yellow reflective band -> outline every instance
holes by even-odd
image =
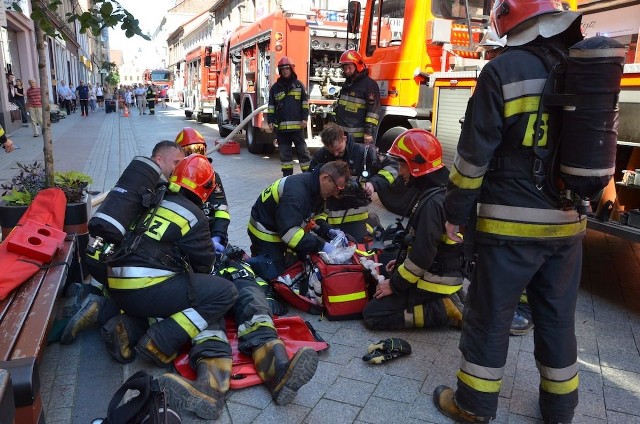
[[[540,100],[540,96],[529,96],[510,101],[504,103],[504,117],[507,118],[517,114],[537,112],[539,105]]]
[[[259,329],[260,328],[264,327],[272,329],[276,332],[276,329],[273,323],[267,322],[257,322],[242,331],[238,331],[238,337],[241,337],[246,335]]]
[[[519,301],[521,303],[528,304],[528,295],[526,293],[522,293],[520,296]]]
[[[364,212],[358,214],[350,215],[346,215],[338,217],[328,217],[327,222],[330,224],[335,225],[337,224],[348,223],[366,221],[368,218],[368,212]]]
[[[463,382],[469,386],[473,389],[480,392],[487,393],[499,393],[501,387],[502,379],[496,380],[487,380],[472,376],[468,374],[461,370],[457,371],[457,377]]]
[[[254,236],[263,241],[270,242],[279,243],[283,242],[279,236],[262,232],[256,228],[254,227],[252,223],[249,223],[248,228],[248,229]]]
[[[165,219],[170,222],[176,224],[180,229],[182,235],[184,236],[189,230],[191,228],[188,219],[170,210],[163,207],[159,207],[156,213],[156,217],[160,217]]]
[[[533,146],[533,141],[536,128],[537,117],[537,113],[535,114],[530,114],[528,122],[526,131],[523,137],[522,146],[529,147]],[[537,145],[542,147],[547,145],[548,123],[549,117],[549,113],[543,113],[541,116],[540,128],[537,143]]]
[[[424,308],[422,304],[415,306],[414,307],[413,313],[414,319],[414,326],[418,328],[423,328],[424,326]]]
[[[130,279],[124,278],[120,278],[108,277],[108,284],[109,288],[121,290],[132,290],[146,288],[162,282],[171,277],[172,276],[159,276],[161,277],[139,278]]]
[[[256,284],[258,284],[260,286],[267,286],[268,284],[265,280],[259,277],[256,277],[254,280]]]
[[[287,245],[293,249],[295,249],[295,248],[304,236],[305,234],[304,230],[301,228],[294,233]]]
[[[586,231],[587,221],[583,220],[574,223],[562,224],[544,224],[522,223],[503,221],[485,218],[478,218],[477,225],[477,230],[486,233],[505,236],[518,237],[543,238],[549,238],[566,237],[580,234]]]
[[[230,220],[230,215],[228,212],[224,211],[217,211],[214,213],[214,217],[220,219],[225,219]]]
[[[181,311],[177,313],[172,315],[170,318],[174,320],[184,331],[188,333],[189,337],[192,338],[196,337],[201,331],[198,327],[191,322]]]
[[[559,395],[565,395],[573,392],[578,390],[579,382],[579,377],[577,373],[574,377],[566,381],[558,382],[546,379],[543,377],[541,377],[540,387],[541,385],[542,390],[548,393]]]
[[[419,280],[419,276],[416,275],[410,272],[406,267],[404,263],[398,267],[397,271],[401,277],[411,283],[415,283]]]
[[[454,293],[458,291],[462,286],[462,284],[456,285],[448,285],[429,282],[420,278],[417,283],[417,288],[429,292],[442,294],[449,295]]]
[[[451,240],[446,233],[444,233],[441,238],[441,241],[446,244],[449,245],[454,245],[458,243],[458,242]],[[463,235],[460,233],[455,233],[461,238],[463,238]]]
[[[331,303],[336,303],[347,302],[356,300],[365,299],[366,298],[366,294],[365,290],[360,292],[352,293],[351,294],[337,295],[329,295],[327,300]]]
[[[394,175],[390,173],[390,172],[383,169],[379,171],[378,174],[379,175],[383,177],[391,184],[395,181],[395,179]]]
[[[95,260],[99,260],[100,254],[101,253],[100,250],[97,249],[95,250],[93,255],[89,253],[89,249],[87,249],[86,253],[88,257],[89,257]]]
[[[456,186],[462,189],[479,189],[482,184],[484,175],[474,178],[466,177],[459,173],[458,169],[454,166],[450,172],[449,180]]]

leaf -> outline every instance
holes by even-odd
[[[113,11],[113,7],[112,3],[108,2],[104,2],[100,8],[100,16],[101,14],[104,19],[106,19],[111,15]]]

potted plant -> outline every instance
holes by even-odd
[[[0,187],[4,192],[0,199],[0,226],[2,230],[2,239],[6,238],[11,230],[18,222],[38,192],[47,188],[44,165],[36,161],[28,164],[17,163],[21,171],[8,183],[0,185]],[[63,230],[69,234],[77,234],[80,253],[85,251],[88,240],[88,223],[91,213],[91,207],[87,190],[93,179],[89,175],[76,171],[66,171],[54,173],[54,185],[62,189],[67,199],[67,205],[65,213],[65,221]]]

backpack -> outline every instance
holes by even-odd
[[[160,388],[158,380],[154,378],[145,371],[139,371],[131,376],[116,392],[110,402],[108,407],[107,416],[102,422],[102,424],[180,424],[182,421],[178,413],[169,406],[167,396],[164,390]],[[120,405],[125,395],[128,390],[138,391],[138,394]]]

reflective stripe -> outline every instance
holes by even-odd
[[[191,339],[193,344],[198,344],[208,340],[218,340],[228,344],[229,342],[227,337],[224,331],[214,330],[204,330]]]
[[[175,275],[176,273],[168,270],[155,268],[132,266],[125,266],[123,267],[108,267],[108,276],[118,278],[145,278],[166,277]]]
[[[327,222],[332,225],[338,225],[343,223],[347,223],[356,222],[366,221],[369,217],[367,207],[359,207],[361,208],[346,209],[348,210],[328,211],[327,214]]]
[[[424,308],[422,304],[414,306],[413,310],[413,314],[414,326],[418,328],[423,328],[424,326]]]
[[[198,220],[196,216],[187,209],[171,201],[163,201],[157,210],[155,215],[163,218],[179,227],[182,235],[184,236],[191,228],[197,224]]]
[[[592,58],[615,57],[625,57],[625,48],[608,48],[604,49],[570,49],[569,56],[573,58]]]
[[[498,235],[516,237],[547,238],[566,237],[577,235],[586,231],[586,219],[580,222],[569,224],[544,224],[522,223],[507,222],[484,218],[478,218],[477,225],[477,230],[483,232]]]
[[[525,97],[507,102],[505,102],[504,107],[504,117],[507,118],[517,114],[537,112],[539,105],[540,100],[540,96],[534,96],[530,97]]]
[[[378,172],[378,176],[379,175],[385,178],[389,183],[389,184],[393,184],[395,180],[397,177],[397,172],[391,167],[386,167],[384,168]]]
[[[542,365],[539,361],[536,361],[536,366],[540,372],[541,376],[547,379],[555,381],[565,381],[569,380],[575,376],[578,372],[578,367],[577,362],[567,367],[563,368],[553,368]]]
[[[460,156],[461,155],[455,154],[454,165],[458,172],[464,176],[468,178],[475,178],[483,176],[486,172],[489,166],[488,164],[484,166],[477,166],[470,163]]]
[[[560,172],[570,175],[582,177],[603,177],[610,176],[614,175],[615,171],[615,167],[598,169],[588,168],[579,168],[566,166],[561,164],[560,167]]]
[[[287,231],[282,237],[282,241],[286,243],[290,248],[294,249],[303,237],[304,237],[305,233],[303,228],[299,226],[294,226]]]
[[[238,337],[240,337],[256,330],[261,327],[266,327],[271,328],[275,330],[274,323],[269,315],[259,314],[261,315],[254,315],[250,320],[243,323],[238,326]]]
[[[490,380],[494,381],[502,379],[504,372],[504,367],[495,368],[491,367],[487,367],[476,364],[466,361],[463,356],[461,360],[460,370],[467,374],[475,376],[481,379]]]
[[[208,324],[204,318],[192,308],[189,308],[175,314],[171,315],[171,319],[172,319],[183,329],[189,334],[190,338],[196,337],[199,333],[207,328]]]
[[[500,220],[506,220],[524,222],[530,222],[552,224],[574,223],[586,220],[586,216],[578,214],[576,210],[563,211],[556,209],[547,209],[531,208],[503,205],[478,203],[478,217],[494,218]]]
[[[543,377],[541,377],[540,384],[541,389],[546,392],[558,395],[563,395],[568,394],[577,390],[579,386],[579,375],[577,374],[570,379],[566,381],[554,381],[546,379]]]
[[[95,214],[94,213],[93,218],[99,218],[107,222],[113,226],[124,236],[125,232],[126,234],[126,229],[124,228],[120,222],[110,216],[100,212]]]
[[[284,187],[287,177],[284,177],[278,180],[277,180],[271,185],[261,193],[261,201],[264,202],[272,195],[276,204],[279,204],[279,199],[284,191]]]
[[[487,393],[499,393],[501,388],[502,378],[496,381],[492,381],[479,378],[473,376],[465,373],[461,369],[457,373],[457,377],[463,382],[469,386],[473,389],[480,392]]]
[[[365,131],[364,127],[352,128],[354,127],[342,127],[344,131],[345,132],[353,135],[354,136],[364,136],[364,131]]]
[[[171,277],[161,277],[139,278],[122,278],[108,277],[108,287],[112,289],[121,290],[131,290],[140,289],[152,286],[161,283],[165,281]]]
[[[516,98],[522,97],[528,95],[534,94],[538,94],[542,93],[544,86],[546,82],[546,79],[533,79],[527,80],[502,85],[503,100],[507,101]]]
[[[345,95],[343,96],[341,95],[339,99],[338,104],[346,107],[350,107],[358,109],[362,109],[366,108],[366,100],[357,97]]]
[[[293,169],[293,162],[282,162],[281,165],[281,169]]]
[[[214,210],[219,211],[228,211],[229,209],[228,205],[224,204],[219,204],[214,206]]]
[[[406,266],[407,260],[405,260],[405,262],[398,267],[397,271],[400,276],[404,279],[410,283],[414,284],[418,281],[420,277],[419,276],[412,273]]]
[[[261,228],[265,228],[261,224],[257,223],[251,217],[248,227],[249,232],[259,239],[268,242],[281,243],[282,239],[275,233],[257,228],[258,224]]]
[[[218,219],[225,219],[230,220],[230,215],[229,213],[225,211],[219,210],[214,213],[214,217]]]
[[[353,301],[367,298],[366,297],[366,291],[362,291],[348,294],[338,295],[329,295],[327,300],[331,303],[337,303]]]
[[[459,172],[455,165],[454,165],[450,172],[449,180],[457,187],[464,189],[478,189],[481,187],[483,180],[483,176],[472,178],[466,177],[459,173]]]
[[[450,295],[458,291],[462,287],[463,281],[463,277],[438,277],[442,281],[437,282],[433,281],[428,281],[424,279],[419,279],[417,283],[417,288],[429,292]]]

